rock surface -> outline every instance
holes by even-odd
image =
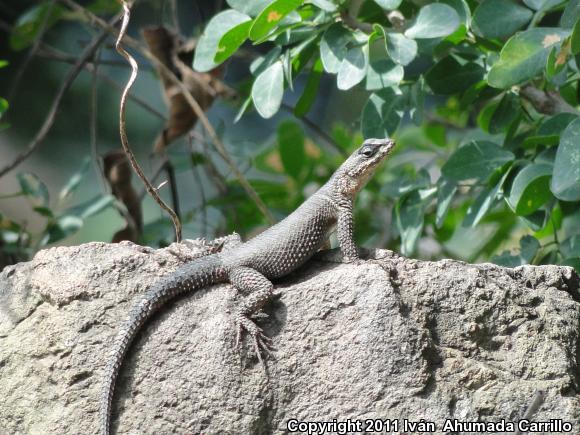
[[[230,314],[238,296],[229,285],[216,286],[176,300],[149,322],[134,344],[122,370],[115,397],[114,427],[119,434],[252,434],[286,433],[289,419],[312,422],[381,419],[434,420],[439,434],[446,418],[468,421],[514,421],[522,417],[538,389],[545,390],[545,400],[532,420],[562,419],[574,423],[573,433],[580,433],[580,312],[579,277],[568,267],[545,266],[508,269],[488,264],[471,265],[455,261],[421,262],[379,250],[363,265],[333,263],[331,254],[315,260],[275,285],[280,297],[266,308],[269,318],[260,322],[277,347],[276,360],[268,362],[269,378],[245,343],[241,355],[234,348],[235,332]],[[117,244],[91,243],[84,246],[55,248],[39,252],[33,261],[6,268],[0,275],[0,407],[0,434],[97,434],[98,398],[108,351],[136,296],[144,292],[154,281],[205,248],[201,245],[186,248],[179,246],[157,251],[126,243]]]

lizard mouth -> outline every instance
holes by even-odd
[[[395,146],[395,140],[388,138],[384,138],[380,139],[368,139],[362,144],[361,149],[363,149],[367,146],[372,146],[375,150],[373,155],[365,158],[355,155],[358,159],[352,168],[347,173],[353,181],[353,191],[355,192],[361,189],[373,173],[377,168],[393,150]]]
[[[380,161],[389,154],[391,153],[395,146],[395,141],[390,138],[385,138],[383,139],[369,139],[364,143],[370,143],[376,145],[381,145],[376,155]]]
[[[392,152],[395,146],[395,141],[390,138],[385,138],[381,139],[366,139],[362,146],[369,144],[368,145],[380,146],[372,158],[367,160],[363,166],[365,167],[365,171],[374,169],[377,166]]]

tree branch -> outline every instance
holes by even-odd
[[[0,169],[0,178],[16,167],[32,154],[39,144],[43,141],[53,125],[63,97],[74,81],[82,69],[84,64],[91,58],[92,58],[99,47],[108,36],[108,32],[104,30],[98,34],[84,50],[71,70],[70,70],[53,100],[52,105],[42,126],[36,135],[23,152],[18,155],[12,162]],[[118,21],[118,15],[111,20],[111,22]]]
[[[201,107],[189,90],[179,78],[161,62],[147,49],[134,39],[127,36],[124,39],[127,45],[132,47],[139,51],[172,82],[178,87],[183,94],[186,100],[198,117],[211,139],[218,153],[230,168],[246,192],[254,202],[258,208],[270,223],[275,223],[274,219],[269,210],[247,180],[228,153],[224,145],[218,136]],[[87,17],[92,24],[102,28],[116,36],[119,34],[116,29],[72,0],[58,0],[62,3]],[[200,82],[203,87],[209,88],[208,93],[215,93],[215,90],[206,83]]]
[[[543,91],[529,84],[520,88],[519,95],[531,103],[535,110],[542,114],[553,115],[559,113],[569,113],[580,114],[580,112],[566,102],[558,92],[554,91]]]
[[[360,30],[365,33],[369,34],[373,32],[372,24],[362,22],[357,19],[357,17],[363,2],[363,0],[352,0],[349,6],[348,11],[341,11],[341,18],[344,23],[351,28]]]

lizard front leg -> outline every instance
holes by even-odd
[[[337,237],[343,256],[344,262],[356,262],[360,260],[359,252],[354,240],[353,208],[353,201],[349,198],[344,198],[339,205],[337,228]]]
[[[273,295],[273,284],[262,274],[254,269],[247,267],[236,267],[229,272],[229,280],[236,288],[247,295],[236,313],[236,319],[238,330],[237,334],[236,345],[239,345],[242,331],[245,330],[252,337],[255,350],[260,361],[263,365],[262,353],[271,354],[271,341],[255,323],[251,318],[260,311],[267,301],[271,299]]]

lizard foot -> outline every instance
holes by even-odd
[[[272,343],[272,339],[264,334],[263,330],[259,327],[250,319],[242,315],[240,315],[237,320],[236,348],[240,349],[242,333],[245,330],[252,339],[254,350],[261,364],[265,366],[264,356],[274,359],[273,353],[275,350]]]
[[[355,265],[361,265],[365,263],[365,260],[364,260],[360,258],[353,258],[346,256],[344,256],[342,260],[343,263]]]

